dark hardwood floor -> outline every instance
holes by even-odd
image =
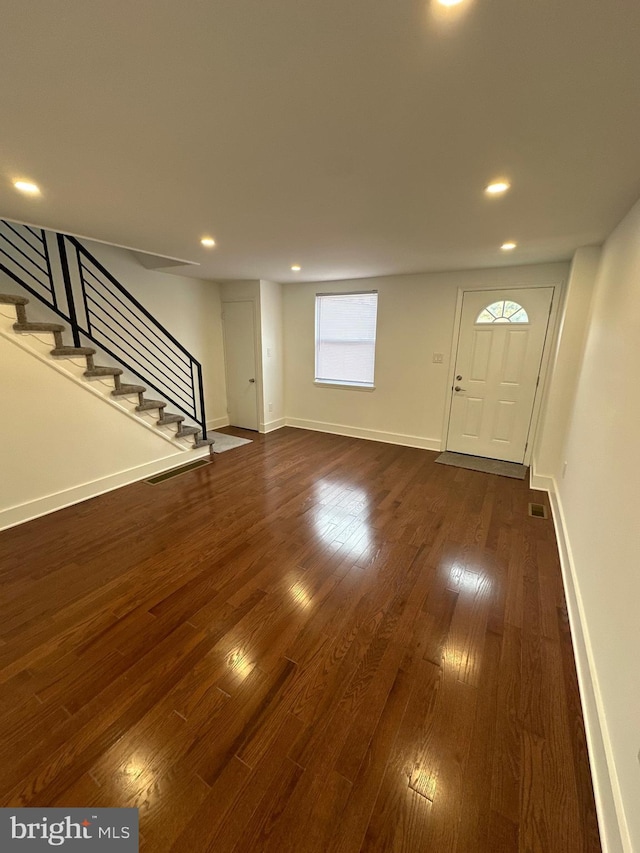
[[[434,464],[435,453],[286,428],[217,457],[212,464],[154,486],[138,483],[0,534],[0,806],[138,806],[144,851],[260,851],[492,853],[575,853],[600,850],[580,704],[552,521],[527,516],[527,503],[547,500],[523,482]]]

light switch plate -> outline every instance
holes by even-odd
[[[444,363],[443,362],[443,353],[435,353],[434,351],[433,356],[433,363],[440,364]]]

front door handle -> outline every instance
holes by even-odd
[[[455,386],[454,390],[457,392],[464,391],[467,389],[462,388],[459,386]]]
[[[255,383],[255,378],[252,378],[250,379],[249,380],[250,383]]]

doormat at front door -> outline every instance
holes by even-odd
[[[445,451],[436,458],[435,462],[456,467],[524,480],[528,472],[528,467],[520,464],[487,458]]]

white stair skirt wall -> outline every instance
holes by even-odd
[[[208,448],[187,452],[189,444],[171,439],[138,415],[126,410],[134,405],[127,403],[125,408],[107,396],[109,389],[96,390],[105,383],[78,379],[74,372],[82,373],[84,359],[57,361],[43,354],[52,348],[51,335],[17,335],[12,328],[16,318],[12,306],[1,305],[0,317],[0,398],[9,407],[0,427],[0,448],[2,475],[0,486],[0,530],[170,468],[184,461],[208,455]]]
[[[146,427],[164,438],[174,447],[184,450],[192,449],[192,445],[188,438],[176,438],[177,425],[157,426],[157,420],[161,413],[156,410],[136,411],[137,394],[113,397],[114,384],[112,376],[93,377],[89,378],[84,374],[87,368],[86,359],[82,356],[74,358],[55,358],[50,355],[54,342],[50,332],[19,333],[14,330],[15,314],[12,306],[0,303],[0,334],[5,336],[12,342],[25,349],[54,369],[59,371],[99,397],[106,403],[122,411]],[[102,363],[109,362],[115,367],[118,362],[99,354],[95,356]],[[64,334],[70,343],[71,334],[67,329]],[[30,301],[26,310],[31,311],[32,301]],[[146,396],[155,395],[151,389]],[[133,376],[133,382],[139,381]]]

